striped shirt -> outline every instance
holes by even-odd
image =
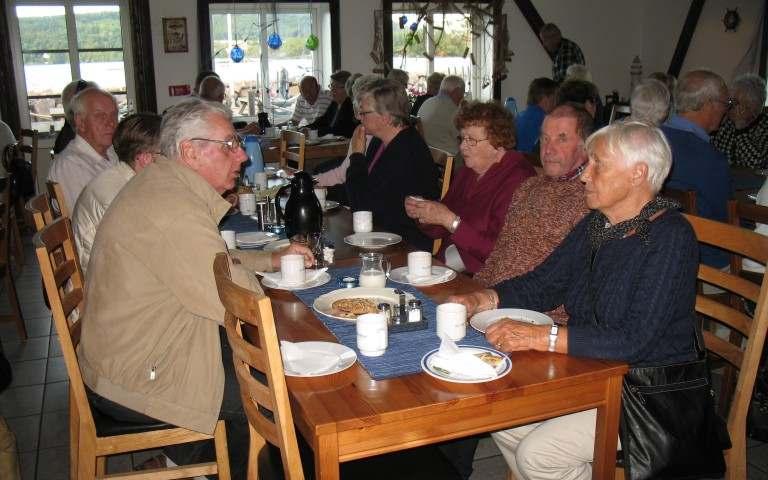
[[[329,91],[324,90],[319,92],[318,96],[314,104],[310,104],[304,97],[300,95],[297,100],[291,121],[296,124],[300,123],[302,119],[307,123],[311,123],[324,114],[333,100]]]

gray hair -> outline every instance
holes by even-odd
[[[639,163],[644,163],[648,166],[647,180],[654,196],[660,191],[671,167],[672,161],[672,153],[666,138],[659,128],[647,123],[635,121],[618,121],[599,130],[588,137],[585,143],[585,147],[589,156],[593,153],[598,140],[602,139],[609,154],[618,156],[629,167]]]
[[[707,103],[719,100],[723,95],[727,95],[727,88],[725,83],[721,77],[713,72],[706,70],[695,70],[686,73],[679,81],[674,94],[676,109],[679,113],[700,111]]]
[[[455,75],[449,75],[444,78],[441,83],[439,92],[443,94],[449,94],[454,91],[458,89],[463,93],[465,90],[465,84],[464,80],[460,77]]]
[[[364,85],[370,82],[382,79],[383,77],[373,74],[366,74],[362,75],[355,80],[351,88],[351,97],[355,97],[360,89],[364,87]]]
[[[409,81],[409,75],[406,71],[399,69],[391,69],[388,74],[386,78],[398,82],[403,88],[407,88]]]
[[[426,80],[427,86],[427,91],[431,91],[433,92],[439,90],[442,82],[446,75],[442,73],[438,72],[434,72],[428,76]]]
[[[201,99],[212,101],[219,101],[219,99],[224,97],[226,92],[226,87],[219,77],[214,75],[210,75],[202,80],[200,84],[198,94]]]
[[[354,95],[354,90],[353,88],[358,78],[364,77],[362,73],[354,73],[346,80],[344,89],[345,88],[348,96],[353,97]]]
[[[117,102],[115,98],[111,93],[96,87],[88,87],[76,94],[72,99],[70,105],[73,121],[76,115],[80,115],[86,113],[86,101],[90,96],[97,95],[102,95],[111,99],[117,109]]]
[[[663,83],[657,80],[648,78],[641,81],[634,89],[631,95],[630,103],[631,107],[631,119],[637,121],[646,122],[651,124],[657,126],[664,122],[668,116],[671,96],[669,91]]]
[[[582,80],[592,82],[592,77],[591,73],[588,68],[584,65],[580,64],[571,64],[566,70],[566,80],[574,79],[577,80]]]
[[[373,102],[372,108],[378,113],[384,115],[389,115],[393,125],[398,127],[408,124],[410,105],[404,89],[400,83],[390,79],[376,79],[361,85],[356,94],[354,101],[356,111],[359,111],[359,106],[363,99],[370,98]]]
[[[218,102],[212,102],[193,97],[185,100],[167,110],[163,118],[160,130],[159,148],[162,154],[168,158],[176,160],[180,154],[180,144],[186,140],[197,137],[204,137],[210,129],[209,122],[209,116],[219,115],[231,122],[231,112],[222,104]]]
[[[70,124],[74,124],[74,116],[71,110],[71,103],[72,99],[76,94],[85,89],[98,86],[95,82],[82,80],[74,80],[65,86],[61,95],[62,106],[66,119]]]
[[[739,100],[748,113],[755,117],[760,114],[765,104],[766,98],[766,83],[764,79],[755,74],[746,74],[738,77],[732,82],[731,89],[731,96],[739,96]]]

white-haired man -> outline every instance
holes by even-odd
[[[463,78],[453,75],[448,75],[442,81],[438,95],[425,101],[419,110],[418,115],[421,120],[425,138],[428,145],[448,152],[454,156],[457,152],[459,147],[457,138],[459,134],[454,123],[454,118],[465,93],[465,84]]]
[[[631,110],[631,119],[648,123],[658,127],[667,119],[669,111],[671,94],[665,85],[657,80],[649,78],[643,80],[633,89],[630,100]]]
[[[713,145],[727,157],[731,165],[760,169],[768,167],[768,116],[763,111],[766,99],[766,82],[760,76],[753,74],[749,74],[738,77],[734,80],[730,88],[730,92],[733,103],[724,122],[712,139]]]
[[[117,117],[118,109],[115,99],[109,92],[91,87],[83,90],[74,97],[71,104],[71,109],[74,120],[76,136],[60,154],[56,155],[49,171],[47,179],[59,183],[62,187],[67,208],[71,210],[84,187],[100,173],[117,164],[118,158],[112,146],[113,135],[118,122]]]
[[[230,113],[220,104],[192,98],[171,108],[162,119],[159,148],[163,154],[128,183],[111,205],[100,224],[93,247],[86,286],[85,321],[78,353],[82,374],[96,408],[121,421],[146,421],[146,417],[211,434],[218,418],[226,419],[233,478],[240,478],[247,462],[247,428],[226,339],[220,330],[225,311],[219,300],[212,270],[213,257],[227,248],[216,226],[231,206],[220,194],[232,188],[246,157],[231,122]],[[281,252],[231,251],[233,279],[244,287],[261,292],[252,271],[278,269],[281,256],[288,253],[304,254],[308,266],[314,260],[305,246],[293,245]],[[180,448],[165,450],[177,464],[198,460],[198,452]]]
[[[730,171],[726,158],[711,145],[709,134],[718,128],[731,103],[725,83],[721,77],[712,72],[704,70],[696,70],[687,73],[680,79],[674,96],[676,104],[677,115],[671,117],[661,128],[670,144],[673,156],[673,165],[665,186],[676,190],[692,190],[696,192],[697,215],[723,222],[727,221],[727,203],[732,194],[732,184]],[[729,264],[729,257],[726,252],[707,246],[701,246],[701,261],[706,264],[715,268],[723,268]]]

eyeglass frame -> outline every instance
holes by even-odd
[[[458,141],[459,145],[461,145],[461,143],[466,142],[468,146],[472,147],[476,147],[479,142],[491,140],[487,137],[483,139],[475,139],[471,137],[466,137],[460,135],[456,137]]]
[[[723,101],[719,99],[716,99],[715,101],[724,105],[725,105],[726,109],[729,110],[740,105],[740,102],[736,99],[732,97],[730,97],[725,101]]]
[[[236,144],[240,149],[244,149],[244,139],[239,134],[235,133],[229,140],[221,140],[205,138],[198,137],[186,139],[192,141],[202,141],[220,144],[223,149],[231,153],[237,152],[235,145]]]

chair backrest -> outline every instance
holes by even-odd
[[[682,208],[682,212],[693,215],[697,215],[696,200],[696,192],[692,190],[680,190],[669,188],[664,188],[661,192],[661,196],[679,202]]]
[[[768,206],[758,205],[758,204],[734,200],[729,200],[728,205],[728,213],[729,223],[736,226],[747,228],[754,228],[757,223],[768,225]],[[742,271],[742,261],[743,257],[739,255],[732,255],[730,267],[732,274],[740,275]]]
[[[30,163],[32,176],[36,193],[38,189],[37,180],[38,150],[38,131],[30,129],[23,129],[20,131],[19,146],[19,150]]]
[[[72,312],[76,309],[82,314],[84,295],[84,281],[73,237],[70,218],[62,217],[50,224],[34,235],[33,241],[53,319],[54,325],[58,336],[78,414],[88,428],[95,432],[95,428],[91,411],[88,403],[75,349],[79,343],[82,315],[75,322]]]
[[[235,284],[231,279],[228,256],[224,253],[218,253],[215,258],[213,268],[220,300],[225,308],[225,325],[227,336],[233,352],[233,360],[240,388],[242,403],[251,428],[264,439],[280,449],[286,479],[304,479],[298,448],[279,346],[270,299]],[[243,325],[254,327],[250,332],[258,332],[258,342],[250,341],[243,336]],[[266,380],[266,384],[253,376],[252,370],[258,371]]]
[[[69,207],[70,207],[67,203],[62,187],[58,182],[48,181],[46,183],[47,190],[51,203],[55,217],[63,216],[68,218],[71,217]]]
[[[306,139],[304,134],[302,133],[290,130],[284,130],[281,132],[280,143],[280,166],[284,168],[289,160],[297,163],[297,170],[304,170],[305,156],[305,147]],[[299,150],[291,150],[291,147],[297,147]]]
[[[742,298],[756,303],[755,315],[751,318],[737,309],[701,294],[697,294],[696,311],[730,330],[738,336],[737,341],[731,342],[716,335],[710,331],[703,331],[706,348],[738,370],[738,376],[727,419],[728,428],[734,448],[725,452],[728,465],[728,478],[746,478],[746,420],[756,376],[768,326],[768,282],[764,280],[758,285],[736,275],[701,264],[699,268],[698,278],[702,281],[723,289]],[[686,215],[694,230],[699,242],[718,247],[765,264],[768,259],[768,238],[747,229],[691,215]],[[721,402],[729,400],[720,398]]]
[[[433,147],[429,147],[434,163],[436,164],[441,175],[440,179],[441,189],[440,199],[444,198],[450,186],[452,175],[454,160],[454,156],[443,150]],[[442,242],[440,238],[433,241],[433,255],[437,254],[440,248]]]
[[[43,192],[30,199],[26,204],[25,208],[32,216],[36,232],[38,232],[48,225],[53,222],[54,218],[53,212],[47,192]]]
[[[628,105],[623,105],[614,103],[612,106],[609,118],[609,125],[615,121],[626,117],[631,115],[631,107]]]

